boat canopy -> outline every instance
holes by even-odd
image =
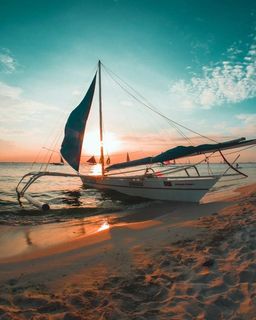
[[[68,162],[71,167],[77,171],[79,171],[80,160],[85,128],[87,120],[90,110],[92,102],[95,89],[96,77],[96,73],[92,82],[85,96],[81,102],[71,113],[66,123],[65,129],[65,133],[63,141],[61,147],[61,154],[64,159]]]
[[[136,166],[145,165],[156,163],[162,163],[166,161],[173,160],[184,157],[195,156],[206,153],[210,153],[218,151],[223,150],[234,148],[238,148],[247,145],[256,144],[256,139],[248,140],[244,138],[240,138],[238,139],[215,144],[204,144],[196,146],[179,146],[175,147],[153,157],[149,157],[143,158],[137,160],[115,164],[110,166],[106,168],[106,171],[110,171],[114,170],[123,169],[130,167]]]

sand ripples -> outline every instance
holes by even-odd
[[[224,319],[253,319],[256,313],[256,229],[255,195],[212,216],[200,218],[195,222],[196,226],[204,231],[194,239],[189,238],[172,243],[165,243],[165,246],[158,250],[140,246],[133,248],[134,262],[126,273],[114,271],[93,280],[89,290],[86,283],[81,283],[74,286],[67,286],[56,294],[42,284],[21,286],[18,279],[12,279],[5,283],[1,290],[0,306],[0,319],[56,319],[125,320],[205,319],[209,320]],[[123,259],[119,254],[118,259]]]

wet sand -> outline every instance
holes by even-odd
[[[256,184],[237,189],[235,193],[226,194],[225,197],[211,196],[205,198],[202,204],[175,204],[156,202],[148,207],[135,209],[120,217],[113,215],[96,220],[93,231],[82,223],[73,223],[11,229],[0,228],[1,236],[6,235],[4,248],[0,249],[0,319],[125,319],[143,320],[157,319],[255,319],[256,309]]]

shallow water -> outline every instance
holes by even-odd
[[[40,211],[34,208],[24,200],[21,208],[18,202],[15,189],[18,182],[25,173],[33,171],[38,171],[41,165],[37,164],[32,168],[31,163],[0,163],[0,224],[15,225],[32,225],[67,221],[78,218],[82,218],[90,216],[110,214],[112,212],[121,212],[134,207],[143,207],[149,205],[150,200],[136,199],[124,196],[118,196],[112,193],[106,193],[93,189],[87,189],[83,187],[80,178],[44,177],[34,183],[29,190],[33,196],[43,202],[47,202],[53,210],[46,212]],[[256,182],[256,163],[249,163],[245,164],[241,164],[241,170],[250,177],[243,179],[235,177],[228,177],[219,181],[214,187],[211,192],[217,193],[243,185]],[[67,165],[64,166],[49,166],[47,170],[62,172],[73,172]],[[225,171],[225,165],[219,164],[212,164],[213,171],[219,173]],[[201,166],[202,171],[208,172],[207,166]],[[88,172],[87,168],[82,166],[82,172]]]

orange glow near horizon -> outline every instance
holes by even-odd
[[[33,162],[36,160],[37,163],[43,162],[47,162],[49,156],[45,157],[45,152],[41,153],[40,157],[37,157],[38,153],[39,153],[38,149],[26,149],[25,146],[23,150],[22,148],[16,150],[13,148],[9,148],[5,150],[1,151],[0,158],[0,162]],[[241,152],[241,156],[237,162],[241,163],[246,162],[256,162],[255,151],[253,150],[246,150]],[[111,164],[118,162],[126,161],[126,151],[121,150],[121,147],[115,154],[111,155]],[[152,153],[140,151],[142,152],[130,153],[131,160],[152,155]],[[52,162],[58,162],[60,156],[57,152],[51,159]],[[219,157],[211,159],[211,163],[218,163],[223,160]],[[191,163],[196,163],[198,159],[197,157],[191,157],[190,159]],[[182,159],[178,159],[177,162],[179,163],[186,162],[187,158]],[[90,156],[87,151],[84,157],[88,157]],[[233,158],[234,157],[228,156],[228,158],[232,162]],[[158,153],[157,149],[155,153],[156,154]],[[95,156],[100,157],[96,155],[96,153]]]
[[[133,160],[144,157],[156,155],[164,151],[164,147],[160,145],[154,145],[154,149],[149,149],[145,138],[142,142],[137,139],[132,139],[131,134],[118,138],[113,132],[106,132],[104,135],[104,150],[105,162],[109,155],[111,159],[111,164],[126,161],[126,153],[129,153],[131,160]],[[38,145],[33,144],[28,140],[23,141],[22,144],[14,141],[6,142],[0,140],[0,146],[1,150],[0,155],[0,162],[43,162],[47,162],[51,153],[49,150],[40,148]],[[85,137],[82,154],[82,163],[87,161],[90,156],[94,155],[98,163],[100,152],[99,133],[95,130],[87,132]],[[224,153],[231,162],[234,160],[237,154],[241,154],[241,155],[237,162],[255,162],[256,158],[255,147],[250,149],[241,151],[241,153],[237,148],[237,153],[231,154],[228,149]],[[51,158],[51,162],[58,162],[60,159],[59,146],[56,146],[56,149]],[[221,157],[214,157],[209,160],[214,163],[222,161]],[[199,157],[190,157],[191,164],[198,161]],[[187,161],[189,159],[185,158],[183,159],[179,159],[178,162],[182,163]],[[141,147],[143,141],[144,143],[143,148]],[[172,141],[173,145],[176,141]],[[165,146],[167,150],[169,146]],[[179,145],[180,141],[176,144]]]

